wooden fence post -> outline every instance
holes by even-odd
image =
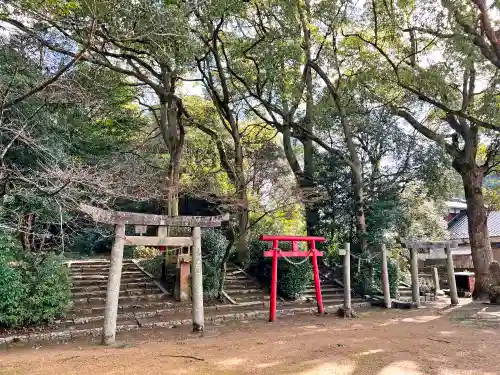
[[[344,281],[343,279],[344,285],[344,317],[350,317],[354,314],[352,313],[351,296],[351,286],[350,263],[350,244],[345,242],[344,268]]]
[[[410,248],[411,266],[411,270],[412,292],[412,301],[418,305],[416,306],[420,306],[420,293],[418,275],[418,256],[417,249],[413,248]]]
[[[451,304],[454,305],[458,305],[459,303],[456,283],[454,269],[452,254],[451,248],[449,243],[445,245],[445,249],[447,257],[447,265],[448,281],[450,290],[450,294]]]
[[[391,308],[392,306],[391,298],[390,293],[389,276],[388,272],[387,253],[385,244],[381,245],[382,268],[382,280],[384,299],[384,303],[386,308]]]
[[[192,281],[192,309],[193,331],[204,331],[204,317],[203,294],[202,254],[201,249],[201,231],[200,227],[194,227],[192,230],[193,245],[192,250],[192,269],[191,273]]]
[[[112,248],[111,255],[106,298],[106,304],[104,314],[104,325],[102,335],[102,344],[107,345],[114,344],[116,337],[116,325],[118,308],[120,287],[122,268],[124,243],[125,241],[125,224],[121,223],[115,225],[115,236]]]

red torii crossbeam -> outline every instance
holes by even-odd
[[[307,257],[312,256],[313,270],[318,313],[322,314],[324,310],[322,299],[318,264],[317,257],[319,256],[323,256],[323,252],[318,251],[316,248],[316,242],[325,242],[325,237],[301,236],[271,235],[261,235],[259,240],[270,242],[272,242],[272,249],[264,252],[264,257],[272,257],[272,271],[269,321],[274,322],[276,318],[277,290],[277,283],[278,261],[278,257]],[[292,251],[281,251],[279,247],[279,241],[292,242]],[[299,242],[308,242],[308,251],[300,251],[298,245]]]

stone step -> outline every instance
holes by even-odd
[[[254,281],[246,276],[226,276],[225,281],[226,283],[237,282],[254,282]]]
[[[189,303],[181,304],[183,303],[165,303],[167,304],[142,308],[135,307],[119,309],[117,319],[119,321],[130,319],[142,319],[160,316],[172,315],[182,313],[190,316],[192,307]],[[91,311],[95,314],[83,314],[80,310],[69,314],[61,323],[85,324],[90,322],[103,321],[104,319],[104,309],[97,311]],[[234,307],[236,305],[230,304],[224,305],[211,305],[205,306],[206,314],[213,314],[213,311],[223,310]],[[260,306],[265,307],[266,303],[258,302],[244,304],[246,306]]]
[[[229,286],[230,285],[239,286],[243,286],[243,287],[247,286],[251,286],[260,285],[258,282],[251,279],[246,278],[244,279],[228,280],[227,278],[225,281],[225,285]]]
[[[244,276],[246,278],[250,277],[244,272],[236,270],[233,271],[226,271],[226,277],[229,277],[234,276],[232,277],[239,276]]]
[[[122,290],[119,293],[120,296],[136,296],[140,295],[149,294],[163,293],[159,288],[155,287],[156,288],[138,288],[134,289]],[[97,291],[89,291],[79,292],[73,293],[73,299],[89,298],[100,297],[105,297],[107,292],[106,290],[99,290]]]
[[[149,309],[139,310],[137,309],[129,311],[122,311],[118,313],[117,320],[117,324],[120,324],[120,322],[129,320],[134,319],[142,319],[149,318],[162,315],[162,316],[178,314],[181,312],[188,313],[192,310],[190,306],[188,308],[180,309],[169,307],[171,308],[157,309]],[[98,322],[102,325],[104,321],[104,316],[103,314],[87,316],[88,315],[70,315],[60,323],[65,324],[69,324],[73,325],[78,324],[87,324],[93,322]]]
[[[321,290],[322,292],[325,291],[331,292],[332,291],[343,293],[345,289],[341,288],[327,285],[321,285]],[[304,290],[306,292],[315,292],[315,287],[309,287]]]
[[[323,291],[322,289],[321,294],[323,296],[341,296],[345,293],[342,291]],[[306,296],[310,296],[312,297],[316,295],[314,290],[310,292],[305,292],[301,295]]]
[[[76,262],[72,262],[72,263],[68,265],[71,267],[108,267],[110,266],[110,262],[86,262],[80,263]],[[123,261],[122,266],[135,266],[135,263],[131,261]]]
[[[138,301],[128,302],[123,300],[119,302],[118,313],[127,313],[137,311],[170,309],[175,307],[177,309],[189,309],[191,308],[189,303],[180,303],[167,300],[153,301]],[[105,305],[94,306],[81,304],[75,307],[67,314],[73,316],[80,316],[87,315],[87,316],[104,315]]]
[[[100,271],[96,272],[91,270],[86,270],[82,271],[74,271],[76,272],[71,271],[70,274],[72,276],[90,276],[88,275],[108,276],[109,272],[107,271]],[[125,270],[121,272],[122,277],[123,276],[128,275],[144,275],[144,274],[141,270],[137,269],[133,270]]]
[[[232,295],[228,295],[236,302],[249,301],[262,300],[260,301],[269,300],[269,295],[261,294],[234,294]]]
[[[267,290],[267,288],[262,288],[259,284],[253,283],[239,284],[225,283],[224,290],[229,291],[229,290],[233,291],[238,290],[246,290],[250,289]]]
[[[102,268],[109,269],[110,266],[110,262],[102,263],[91,262],[87,263],[74,263],[74,262],[67,266],[69,266],[69,268],[73,268],[78,269],[78,268],[91,269],[97,269]],[[123,268],[130,267],[137,267],[135,263],[131,262],[123,262],[122,265]]]
[[[70,262],[70,266],[91,266],[108,265],[109,267],[110,262],[105,260],[101,260],[103,261],[72,261]],[[133,262],[129,261],[125,261],[124,259],[123,264],[129,264]]]
[[[109,273],[109,268],[76,268],[70,267],[69,270],[71,274],[85,274],[94,273],[98,274],[105,273]],[[122,272],[127,271],[139,271],[141,270],[134,265],[133,266],[125,267],[122,268]]]
[[[93,283],[88,285],[78,286],[74,286],[70,289],[72,293],[87,292],[107,290],[107,282],[105,283],[101,283],[97,284]],[[145,282],[140,282],[120,283],[120,290],[127,290],[141,288],[157,288],[157,286],[154,282],[150,281],[143,281]]]
[[[261,293],[264,291],[263,290],[256,288],[246,288],[248,289],[240,288],[230,288],[226,287],[225,286],[224,291],[231,296],[233,294],[240,294],[257,293]]]
[[[166,296],[160,291],[159,293],[147,294],[140,295],[136,296],[119,296],[119,304],[139,303],[142,301],[157,301],[165,299]],[[96,306],[105,305],[106,301],[106,297],[104,295],[103,297],[81,298],[74,298],[73,302],[76,308],[82,305],[87,305]]]
[[[344,300],[343,296],[339,297],[331,297],[323,298],[323,306],[339,305],[343,304]],[[294,301],[297,303],[301,304],[316,303],[316,299],[314,298],[309,298],[311,299],[300,300]],[[357,298],[352,298],[351,301],[353,303],[363,302],[365,300]]]
[[[74,285],[93,285],[99,283],[107,283],[108,277],[103,275],[93,275],[95,276],[89,275],[83,276],[77,275],[79,276],[72,276],[72,280]],[[145,273],[141,275],[134,276],[130,275],[125,275],[121,277],[121,283],[141,282],[144,281],[152,281]]]

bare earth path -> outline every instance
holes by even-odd
[[[473,308],[465,306],[458,309],[421,309],[417,311],[391,311],[373,310],[354,320],[343,320],[331,316],[319,317],[304,315],[280,319],[273,324],[263,322],[231,323],[224,326],[210,327],[205,338],[191,337],[186,329],[143,331],[118,337],[128,344],[121,348],[110,349],[82,342],[38,348],[11,349],[0,351],[0,375],[28,374],[32,375],[45,374],[57,375],[70,374],[126,375],[159,374],[169,375],[196,374],[210,375],[214,374],[335,375],[365,374],[374,375],[426,374],[435,375],[500,375],[500,331],[498,322],[489,319],[486,323],[472,323],[471,314],[484,308],[477,306]]]

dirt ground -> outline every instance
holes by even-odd
[[[221,326],[209,326],[204,337],[195,337],[185,328],[136,332],[120,335],[121,346],[114,348],[103,348],[91,342],[77,342],[54,346],[15,348],[0,351],[0,375],[36,374],[95,374],[104,375],[161,374],[168,375],[197,374],[210,375],[214,374],[335,375],[367,374],[372,375],[428,374],[433,375],[500,375],[500,312],[479,304],[472,303],[455,308],[440,306],[416,310],[371,310],[352,320],[346,320],[330,316],[301,315],[279,319],[275,324],[258,321],[231,323]]]

